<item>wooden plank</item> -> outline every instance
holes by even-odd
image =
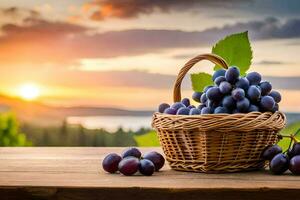
[[[281,176],[270,175],[268,171],[249,172],[245,173],[213,174],[194,173],[182,172],[171,170],[166,164],[160,173],[156,173],[150,177],[140,176],[140,175],[129,177],[123,176],[119,174],[108,174],[103,171],[101,167],[101,162],[105,155],[111,152],[120,153],[124,148],[108,148],[76,147],[69,148],[61,147],[35,147],[31,148],[0,148],[0,195],[10,196],[11,199],[18,198],[16,195],[21,195],[22,199],[31,198],[32,195],[52,199],[80,199],[89,198],[94,199],[119,198],[126,196],[136,199],[140,198],[147,199],[146,194],[157,199],[164,199],[180,197],[184,198],[196,199],[200,196],[209,199],[227,198],[234,200],[238,193],[245,200],[255,194],[262,197],[266,195],[276,200],[276,195],[284,194],[292,197],[299,194],[300,184],[300,177],[292,175],[288,173]],[[140,148],[144,152],[152,150],[161,151],[159,148]]]

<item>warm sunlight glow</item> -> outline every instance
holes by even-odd
[[[37,98],[40,94],[40,90],[38,86],[34,84],[25,84],[21,86],[19,92],[20,92],[19,94],[23,99],[28,100],[33,100]]]

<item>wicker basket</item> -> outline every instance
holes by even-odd
[[[162,148],[171,167],[176,170],[213,173],[231,172],[257,170],[263,167],[265,163],[260,157],[263,150],[266,146],[276,143],[278,139],[277,134],[285,125],[286,121],[286,116],[280,112],[273,113],[269,112],[262,113],[258,111],[245,114],[215,114],[186,116],[180,115],[172,115],[157,113],[153,115],[152,127],[157,131]],[[180,71],[175,82],[173,94],[174,102],[181,101],[181,90],[180,92],[181,83],[188,70],[198,62],[202,60],[208,60],[227,69],[228,65],[221,57],[211,54],[204,54],[191,59]]]

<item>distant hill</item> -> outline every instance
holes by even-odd
[[[86,107],[82,106],[78,107],[60,107],[50,106],[34,101],[26,101],[19,98],[9,97],[8,96],[0,95],[0,112],[11,111],[15,112],[17,116],[21,121],[26,122],[42,123],[43,124],[61,123],[66,117],[71,116],[148,116],[152,115],[153,111],[141,111],[120,109],[116,108],[100,107]]]

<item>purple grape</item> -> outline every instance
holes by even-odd
[[[296,155],[298,156],[295,156],[290,160],[289,169],[294,175],[300,175],[300,155]]]
[[[200,115],[201,114],[201,110],[197,108],[192,108],[189,113],[189,115]]]
[[[234,66],[230,67],[229,67],[225,74],[225,77],[228,82],[233,84],[237,82],[240,74],[240,72],[238,68]]]
[[[221,93],[219,88],[215,86],[216,87],[213,87],[209,89],[208,90],[206,93],[206,95],[209,100],[216,101],[220,100],[222,97],[222,93]]]
[[[232,112],[232,114],[236,114],[241,112],[240,111],[236,109],[235,108]]]
[[[239,101],[238,100],[236,104],[238,111],[239,111],[243,113],[246,113],[248,110],[250,105],[250,101],[246,98],[243,99]]]
[[[281,96],[279,92],[273,90],[273,91],[270,92],[268,96],[270,96],[274,99],[276,103],[279,103],[281,100]]]
[[[192,96],[192,99],[197,102],[200,103],[200,99],[202,94],[204,93],[201,92],[194,92]]]
[[[183,107],[179,109],[178,110],[176,114],[179,115],[189,115],[190,109],[189,108],[185,108]]]
[[[263,152],[261,156],[264,160],[269,160],[269,161],[273,159],[273,157],[280,153],[282,153],[282,148],[280,146],[276,145],[271,145],[273,146],[268,146]]]
[[[165,110],[170,107],[170,105],[166,103],[163,103],[159,105],[158,112],[163,113],[164,113]]]
[[[205,107],[201,109],[201,114],[211,114],[212,113],[212,109],[208,107]]]
[[[111,173],[116,173],[114,172],[118,171],[118,165],[121,160],[122,160],[121,156],[117,155],[119,154],[113,153],[111,153],[107,155],[102,162],[102,166],[105,171]]]
[[[193,105],[189,105],[187,108],[191,109],[196,107]]]
[[[244,90],[240,88],[237,88],[233,90],[231,94],[234,100],[238,101],[244,99],[245,98],[245,94]]]
[[[151,163],[153,163],[155,167],[155,171],[158,171],[164,166],[165,160],[164,158],[160,153],[154,151],[146,153],[143,157],[144,159],[148,159],[149,160],[153,162]]]
[[[152,161],[151,161],[147,159],[143,159],[141,160],[140,161],[139,168],[139,172],[144,175],[149,176],[150,176],[154,173],[155,169],[155,167]]]
[[[292,148],[291,149],[289,153],[290,158],[292,158],[294,156],[300,155],[300,143],[294,143]]]
[[[118,166],[119,172],[120,170],[120,173],[124,174],[122,175],[130,176],[134,174],[138,171],[139,167],[139,159],[135,157],[127,157],[123,159],[122,159]]]
[[[215,71],[212,78],[214,82],[218,77],[222,76],[225,76],[226,70],[222,69]]]
[[[204,104],[199,104],[197,108],[200,110],[205,107],[207,106]]]
[[[259,112],[259,108],[255,105],[251,104],[248,110],[248,112]]]
[[[270,96],[263,96],[261,99],[260,104],[260,108],[261,106],[262,110],[267,111],[272,111],[273,107],[274,109],[275,103],[274,99]]]
[[[167,108],[164,112],[165,114],[176,115],[177,111],[176,109],[172,108]]]
[[[212,109],[212,110],[219,106],[220,106],[220,102],[216,101],[207,100],[206,105],[206,107],[208,107]]]
[[[246,76],[246,77],[248,80],[251,86],[252,85],[258,85],[260,83],[261,79],[261,75],[259,73],[255,72],[250,72],[252,73],[248,73]]]
[[[137,148],[133,147],[128,147],[130,148],[125,149],[122,154],[122,158],[130,157],[130,156],[132,157],[141,158],[141,153]]]
[[[232,96],[228,95],[229,96],[225,96],[222,101],[222,105],[228,109],[232,110],[233,109],[234,109],[236,105],[236,101],[234,100]]]
[[[218,86],[219,86],[221,82],[226,81],[226,80],[225,76],[219,76],[219,77],[215,79],[214,83]]]
[[[214,110],[214,114],[228,113],[229,113],[228,109],[224,107],[218,106],[220,107],[218,107]]]
[[[222,94],[226,94],[230,93],[232,89],[232,86],[229,82],[225,81],[224,81],[219,85],[219,89]]]
[[[272,85],[268,82],[266,81],[264,81],[259,84],[259,85],[261,89],[261,94],[264,96],[269,94],[272,89]]]
[[[243,77],[239,78],[239,79],[235,84],[236,88],[241,88],[245,90],[245,91],[248,90],[250,84],[249,83],[248,79],[244,77]]]
[[[184,98],[181,100],[181,104],[182,102],[187,108],[190,104],[190,100],[188,98]]]
[[[274,113],[275,112],[279,110],[279,106],[278,103],[275,103],[275,104],[272,110],[270,111]]]
[[[259,101],[259,100],[261,96],[261,91],[259,87],[255,85],[251,85],[248,90],[247,93],[248,98],[253,102],[255,102]]]
[[[205,94],[208,90],[209,89],[213,87],[214,86],[207,86],[204,88],[204,92]]]
[[[206,93],[203,93],[200,98],[200,102],[203,103],[204,103],[208,100],[207,99]]]
[[[175,109],[176,111],[183,107],[186,107],[183,103],[179,102],[175,102],[175,103],[171,105],[171,108]]]
[[[289,166],[289,161],[288,157],[284,154],[282,153],[280,153],[275,156],[274,157],[270,162],[270,166],[269,164],[270,170],[272,173],[277,175],[282,174],[287,170],[288,170]]]

